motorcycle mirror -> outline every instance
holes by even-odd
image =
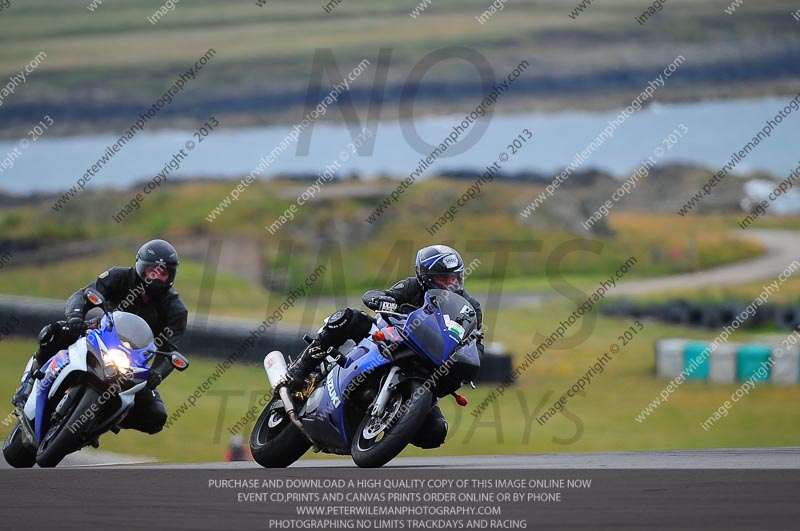
[[[174,368],[179,371],[182,371],[188,368],[189,362],[187,358],[177,352],[166,352],[157,350],[152,352],[157,355],[168,356],[170,357],[170,360]]]
[[[188,368],[189,364],[189,360],[179,353],[173,352],[171,356],[171,361],[176,370],[183,371]]]
[[[105,300],[103,296],[97,291],[92,288],[88,288],[84,290],[84,295],[87,301],[94,306],[104,308],[105,306]]]

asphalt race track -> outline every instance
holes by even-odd
[[[382,468],[419,469],[685,469],[800,469],[800,446],[772,448],[717,449],[687,450],[543,454],[531,455],[495,455],[397,458]],[[166,469],[187,470],[262,469],[256,462],[157,463],[155,458],[131,456],[92,450],[85,450],[67,457],[58,469],[92,467],[101,467],[105,469]],[[301,459],[291,468],[357,468],[349,457],[325,459]],[[8,465],[0,458],[0,469],[9,469]]]
[[[728,449],[592,453],[574,453],[527,455],[498,455],[418,458],[397,458],[383,468],[422,469],[740,469],[744,468],[767,469],[800,469],[800,447],[780,448]],[[253,462],[237,463],[171,464],[141,466],[194,469],[261,468]],[[301,460],[292,466],[298,468],[356,467],[351,459],[345,458]]]
[[[800,516],[800,447],[779,448],[729,449],[531,455],[401,458],[380,469],[357,469],[349,458],[304,460],[287,469],[263,469],[254,463],[152,464],[132,465],[108,455],[102,456],[118,464],[89,463],[84,455],[70,458],[76,465],[50,470],[0,470],[2,485],[3,528],[31,527],[121,529],[287,529],[276,522],[294,522],[292,529],[349,529],[343,516],[332,522],[298,514],[298,506],[319,505],[338,510],[365,505],[358,503],[295,503],[241,498],[276,493],[312,493],[315,488],[260,488],[262,481],[317,481],[374,480],[373,487],[317,490],[351,492],[409,492],[415,489],[390,487],[381,482],[418,481],[420,492],[447,492],[446,488],[427,488],[429,481],[475,482],[496,481],[592,481],[586,489],[563,489],[558,500],[495,504],[502,509],[502,522],[517,522],[516,528],[547,529],[796,529]],[[425,528],[418,516],[393,528]],[[457,529],[470,529],[433,516],[422,518],[432,526],[447,521]],[[241,486],[246,481],[256,482],[255,491]],[[439,511],[444,503],[421,503]],[[478,484],[460,491],[482,492]],[[457,502],[453,507],[476,505]],[[386,506],[416,505],[382,503]]]

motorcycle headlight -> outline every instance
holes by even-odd
[[[106,366],[112,366],[121,371],[127,371],[130,367],[130,359],[126,353],[118,349],[112,349],[103,352],[103,358]]]

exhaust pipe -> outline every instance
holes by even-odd
[[[273,389],[276,389],[281,382],[287,377],[288,371],[284,357],[280,351],[275,350],[269,353],[264,360],[264,367],[268,377],[268,379]]]
[[[287,379],[288,369],[283,354],[277,350],[269,353],[264,360],[264,367],[268,377],[270,384],[273,389],[278,389],[278,393],[284,404],[284,407],[290,419],[302,432],[304,427],[297,417],[294,405],[290,395],[285,385],[280,385]]]

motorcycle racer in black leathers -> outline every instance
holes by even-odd
[[[482,325],[482,312],[480,303],[464,290],[464,262],[457,251],[445,245],[432,245],[419,250],[416,257],[416,276],[400,280],[387,290],[370,290],[363,295],[362,300],[366,307],[375,310],[394,311],[402,305],[410,305],[418,309],[424,302],[425,292],[430,289],[445,289],[456,293],[467,299],[476,311],[478,330]],[[311,372],[326,356],[349,340],[358,342],[368,335],[374,321],[373,317],[358,309],[346,308],[331,315],[314,340],[288,368],[286,385],[293,389],[299,388]],[[412,443],[421,448],[435,448],[443,444],[447,434],[448,425],[438,405],[434,404],[427,418]],[[477,348],[482,356],[484,348],[479,338]]]
[[[12,399],[15,406],[22,407],[30,394],[38,369],[62,349],[66,349],[85,333],[88,326],[96,326],[97,322],[86,322],[87,304],[84,294],[85,289],[92,288],[102,294],[110,311],[116,310],[136,314],[147,322],[153,332],[159,351],[176,351],[186,328],[188,312],[180,296],[173,288],[179,263],[178,256],[173,246],[164,240],[156,239],[143,244],[137,253],[134,267],[113,267],[101,273],[96,280],[73,294],[66,303],[65,320],[48,324],[40,332],[38,349],[29,362],[22,379],[22,385]],[[161,431],[167,419],[167,410],[156,388],[170,373],[174,368],[169,358],[165,356],[156,358],[146,387],[136,395],[133,407],[119,426],[153,434]]]

